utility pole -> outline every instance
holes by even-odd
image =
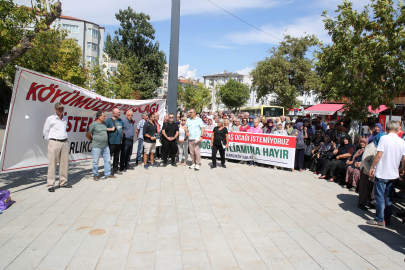
[[[171,21],[171,34],[170,45],[169,68],[169,80],[167,100],[168,106],[168,113],[173,113],[176,117],[177,113],[177,95],[178,73],[179,51],[179,39],[180,17],[180,0],[172,0]]]

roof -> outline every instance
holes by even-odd
[[[191,83],[187,80],[184,80],[178,79],[178,83],[179,82],[187,84],[191,84],[197,85],[199,84],[193,81],[191,81]]]
[[[235,73],[225,73],[221,74],[216,74],[203,76],[203,78],[208,77],[228,77],[232,76],[230,77],[235,76],[244,76],[246,75]]]
[[[317,104],[317,105],[309,107],[305,109],[305,113],[317,114],[324,115],[332,115],[338,111],[342,110],[344,104]],[[373,111],[370,105],[368,108],[369,112],[374,114],[378,114],[388,108],[384,105],[381,105],[377,110]]]
[[[95,23],[91,22],[81,19],[69,16],[66,16],[63,15],[59,16],[59,18],[64,19],[79,21],[81,21],[93,24],[98,26],[99,28],[104,29],[106,28],[104,27],[103,27]]]

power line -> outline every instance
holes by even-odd
[[[209,2],[220,9],[232,16],[246,24],[266,34],[272,37],[282,41],[283,40],[270,34],[249,23],[233,14],[209,0],[206,0]]]

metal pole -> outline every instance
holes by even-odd
[[[180,17],[180,0],[172,0],[171,21],[171,34],[170,45],[169,68],[168,93],[167,98],[168,108],[168,112],[177,115],[177,95],[178,73],[179,51],[179,39]]]

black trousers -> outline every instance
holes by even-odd
[[[171,159],[171,164],[173,164],[173,166],[176,162],[177,144],[177,140],[172,141],[164,140],[163,139],[162,148],[162,156],[164,164],[167,164],[167,161],[169,154]]]
[[[332,176],[336,176],[335,173],[336,173],[336,169],[341,162],[341,160],[329,160],[325,168],[322,172],[322,175],[326,175],[326,177],[331,178]]]
[[[109,145],[110,153],[111,157],[113,157],[113,161],[112,172],[116,172],[118,171],[118,167],[120,155],[121,149],[121,144],[111,144]]]
[[[216,161],[217,157],[216,156],[218,151],[219,151],[221,160],[221,165],[225,165],[225,149],[221,146],[223,145],[213,145],[212,150],[212,165],[215,166],[216,166]]]
[[[120,168],[121,172],[122,171],[129,168],[130,159],[132,154],[133,148],[133,140],[124,139],[121,146]]]
[[[325,168],[329,160],[327,157],[321,156],[318,160],[317,167],[317,171],[322,172]]]
[[[294,164],[295,169],[303,169],[305,154],[304,156],[305,150],[305,148],[301,149],[296,149],[295,160],[295,166]]]

